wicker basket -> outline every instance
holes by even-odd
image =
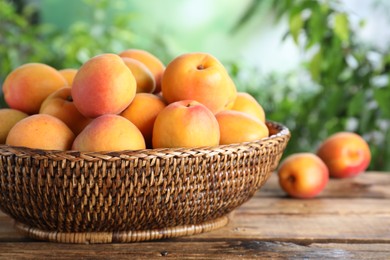
[[[75,151],[49,151],[0,145],[0,209],[15,219],[15,227],[33,238],[49,241],[72,243],[102,243],[142,241],[196,234],[219,228],[227,224],[227,214],[248,200],[265,182],[277,166],[290,137],[290,131],[285,127],[275,122],[266,122],[271,134],[269,138],[253,142],[207,148],[179,149],[150,149],[146,150],[97,153],[83,153]]]

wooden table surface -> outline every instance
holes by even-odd
[[[278,185],[276,173],[272,175],[265,185],[247,202],[232,213],[228,225],[217,230],[197,235],[156,241],[122,244],[70,244],[52,243],[34,240],[24,236],[14,229],[12,220],[6,215],[0,212],[0,259],[152,259],[164,257],[182,259],[257,259],[261,258],[284,259],[390,259],[390,174],[368,172],[352,179],[332,179],[320,196],[310,200],[299,200],[286,197]]]

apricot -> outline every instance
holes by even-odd
[[[225,68],[216,58],[209,54],[205,53],[187,53],[179,56],[172,60],[167,66],[162,79],[162,94],[168,103],[183,100],[195,100],[203,104],[211,110],[215,114],[223,110],[230,108],[234,103],[237,93],[235,85]]]
[[[128,49],[124,51],[123,51],[118,55],[122,57],[132,58],[137,60],[143,63],[151,72],[154,75],[156,87],[155,88],[154,93],[159,93],[161,90],[161,80],[165,69],[165,65],[161,62],[161,60],[151,53],[147,51],[139,49]]]
[[[75,135],[79,134],[91,120],[90,118],[87,118],[80,113],[75,106],[71,94],[71,88],[65,87],[56,91],[47,97],[41,106],[39,113],[44,114],[48,114],[58,118],[62,121],[72,130]]]
[[[18,122],[24,118],[28,116],[27,114],[18,110],[7,108],[2,108],[4,109],[0,109],[0,120],[1,124],[0,125],[0,144],[5,144],[6,139],[11,128]]]
[[[156,87],[155,79],[154,76],[146,66],[141,62],[137,60],[130,58],[122,58],[128,68],[130,69],[134,76],[136,81],[136,93],[153,93]]]
[[[74,133],[67,127],[67,125],[57,118],[50,115],[42,114],[35,114],[25,118],[16,123],[10,130],[6,140],[6,145],[16,146],[20,146],[39,149],[52,150],[69,150],[75,137]]]
[[[254,97],[247,93],[243,92],[238,92],[234,103],[231,109],[234,110],[243,112],[251,115],[257,118],[263,122],[265,122],[266,118],[265,117],[265,113],[263,108],[257,101]]]
[[[211,111],[205,105],[193,100],[184,100],[180,101],[174,102],[167,106],[158,114],[154,124],[152,141],[154,149],[155,148],[193,147],[210,146],[217,146],[219,142],[219,128],[217,120]]]
[[[259,140],[269,136],[269,130],[267,126],[263,122],[256,118],[243,112],[231,110],[225,110],[216,114],[215,116],[218,122],[220,130],[220,145],[254,141]]]
[[[155,120],[157,116],[166,106],[165,102],[159,97],[153,94],[149,93],[138,93],[135,97],[132,102],[120,115],[124,117],[131,121],[140,130],[144,137],[147,148],[152,148],[152,142],[153,128]]]
[[[116,151],[145,149],[145,142],[141,132],[134,124],[122,116],[111,114],[106,114],[92,120],[75,139],[71,149],[75,150],[89,152]]]
[[[284,191],[292,197],[305,199],[308,198],[313,198],[323,191],[327,184],[329,179],[329,172],[327,167],[321,159],[317,155],[310,153],[297,153],[289,156],[283,160],[278,169],[279,184]]]
[[[351,132],[338,132],[325,139],[320,145],[317,151],[317,155],[322,159],[329,169],[331,177],[340,178],[353,177],[365,171],[369,166],[371,159],[371,154],[369,146],[365,140],[358,134]]]
[[[73,83],[74,78],[78,71],[77,69],[67,68],[65,69],[63,69],[59,70],[60,74],[64,77],[66,81],[68,86],[71,87]]]
[[[71,93],[75,105],[82,115],[86,117],[93,118],[106,114],[119,114],[130,104],[134,97],[136,92],[136,82],[132,73],[119,55],[106,53],[94,57],[90,59],[80,67],[74,79]]]
[[[13,70],[5,79],[3,86],[4,99],[10,108],[16,109],[28,114],[34,114],[39,112],[41,104],[47,96],[58,89],[67,85],[67,83],[63,76],[55,69],[48,65],[40,63],[27,63]]]

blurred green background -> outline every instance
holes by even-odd
[[[262,104],[269,120],[281,122],[291,129],[292,137],[284,156],[297,152],[314,152],[321,141],[331,134],[342,130],[353,131],[363,136],[370,145],[373,158],[369,170],[390,171],[390,84],[389,19],[390,3],[384,0],[347,1],[277,0],[248,0],[234,1],[180,0],[150,1],[120,0],[115,1],[101,0],[18,0],[0,0],[0,85],[11,70],[26,62],[40,62],[49,64],[58,69],[67,68],[77,68],[90,57],[105,52],[117,53],[129,48],[145,49],[158,57],[166,64],[176,56],[186,52],[202,51],[212,53],[226,66],[240,91],[249,92]],[[4,100],[0,97],[1,107],[6,107]]]

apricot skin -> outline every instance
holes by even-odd
[[[320,145],[317,151],[317,155],[323,160],[328,167],[330,172],[330,176],[336,178],[342,178],[353,177],[365,171],[369,166],[371,159],[371,154],[370,149],[367,143],[360,135],[350,132],[338,132],[325,139]]]
[[[122,58],[128,68],[130,69],[134,76],[136,81],[137,87],[136,93],[153,93],[156,87],[155,79],[154,76],[146,66],[141,62],[135,59],[129,58]]]
[[[154,148],[194,147],[209,146],[217,146],[219,142],[219,129],[217,120],[210,110],[200,103],[192,100],[182,100],[170,104],[159,113],[155,121],[153,131],[153,136],[152,140]]]
[[[71,93],[75,106],[85,117],[94,118],[106,114],[119,114],[131,103],[136,93],[136,82],[133,74],[118,55],[106,53],[93,57],[81,66],[74,79]]]
[[[182,100],[195,100],[201,103],[211,110],[215,114],[223,110],[233,107],[237,92],[235,84],[222,64],[216,58],[209,54],[205,53],[188,53],[177,57],[168,64],[162,78],[162,94],[165,100],[170,103]]]
[[[6,108],[2,108],[4,109],[0,109],[0,123],[1,121],[0,128],[0,144],[4,144],[8,135],[9,132],[14,125],[18,122],[24,118],[28,116],[27,114],[18,110]]]
[[[83,130],[76,138],[72,146],[73,150],[88,152],[116,151],[127,150],[132,150],[145,149],[145,142],[142,134],[136,126],[128,120],[118,115],[111,114],[107,114],[96,118],[88,125]]]
[[[71,89],[67,86],[56,91],[47,97],[41,106],[39,113],[42,114],[48,114],[54,116],[58,118],[62,121],[77,135],[84,129],[86,125],[90,123],[91,119],[84,116],[78,111],[73,102],[71,95]]]
[[[127,49],[118,54],[120,55],[118,56],[125,57],[135,59],[143,63],[150,71],[153,75],[155,79],[155,82],[156,86],[154,92],[155,93],[159,93],[161,90],[161,82],[162,76],[165,70],[165,66],[161,61],[161,60],[151,53],[147,51],[140,49]]]
[[[59,70],[60,74],[64,77],[67,82],[68,86],[71,87],[73,83],[74,78],[77,73],[77,69],[68,68],[66,69]]]
[[[258,103],[256,99],[249,94],[244,92],[238,92],[237,95],[236,99],[231,109],[234,110],[243,112],[253,116],[257,118],[263,122],[267,121],[266,120],[265,112],[262,106]]]
[[[50,115],[42,114],[36,114],[25,118],[16,123],[9,133],[6,140],[6,144],[13,146],[20,146],[39,149],[50,150],[69,150],[75,137],[74,133],[67,127],[67,125],[57,118]]]
[[[246,142],[259,140],[269,136],[269,130],[267,126],[261,121],[254,117],[243,112],[236,111],[232,110],[227,110],[217,113],[215,116],[219,124],[220,132],[220,145],[228,144]]]
[[[27,63],[13,70],[6,78],[3,84],[4,99],[10,108],[16,109],[28,114],[34,114],[38,113],[42,102],[46,99],[46,97],[55,91],[67,85],[65,78],[55,69],[48,65],[40,63]]]
[[[144,136],[147,148],[152,148],[152,142],[153,128],[155,120],[157,116],[166,106],[165,102],[160,97],[150,93],[138,93],[135,97],[131,104],[121,113],[121,117],[122,116],[134,123]]]
[[[327,167],[319,157],[311,153],[297,153],[289,156],[283,160],[279,167],[278,172],[279,183],[282,189],[290,196],[296,198],[306,199],[315,197],[324,190],[329,180],[329,172]]]

